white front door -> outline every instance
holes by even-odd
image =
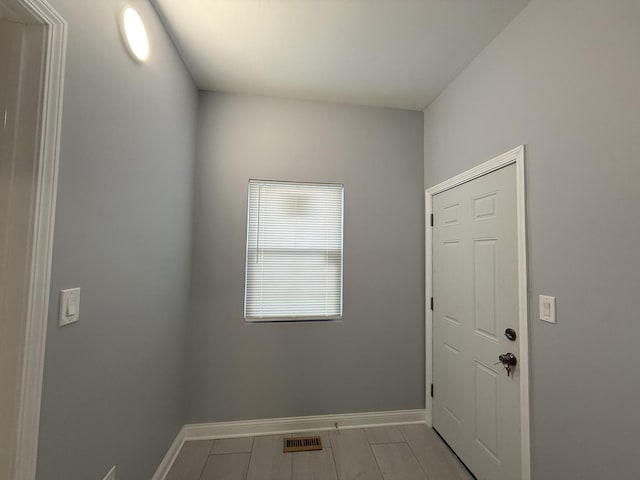
[[[518,360],[520,355],[518,339],[509,339],[518,334],[518,255],[516,187],[516,166],[512,164],[433,196],[432,208],[434,216],[433,239],[433,426],[457,454],[478,480],[517,480],[521,478],[520,372],[518,364],[507,370],[498,357],[510,353]]]

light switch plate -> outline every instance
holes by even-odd
[[[114,465],[104,478],[104,480],[115,480],[116,478],[115,474],[116,468],[116,466]]]
[[[80,295],[80,288],[75,288],[71,289],[60,290],[60,298],[59,317],[58,326],[60,327],[65,326],[78,321],[79,317]]]
[[[556,318],[555,297],[542,295],[539,295],[539,314],[540,320],[550,323],[556,324]]]

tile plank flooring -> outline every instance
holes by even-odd
[[[282,453],[283,435],[277,435],[209,440],[190,441],[185,443],[165,480],[473,480],[464,467],[432,429],[422,425],[404,425],[367,428],[298,433],[290,436],[322,435],[323,450],[307,452]]]

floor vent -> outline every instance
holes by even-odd
[[[285,438],[283,444],[283,453],[292,452],[298,452],[307,451],[322,450],[322,442],[320,436],[312,436],[308,437]]]

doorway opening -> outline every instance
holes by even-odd
[[[66,37],[66,23],[45,0],[0,0],[0,63],[7,66],[0,75],[1,146],[0,151],[0,383],[0,478],[30,480],[35,478],[41,394],[49,294],[49,285],[55,204]]]

